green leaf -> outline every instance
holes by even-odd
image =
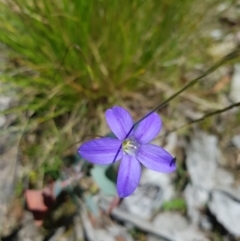
[[[86,195],[84,198],[85,202],[87,206],[87,207],[95,217],[98,217],[99,215],[99,209],[97,204],[93,197],[93,196],[90,195]]]
[[[107,169],[111,166],[106,165],[102,166],[96,165],[91,169],[91,174],[93,178],[99,187],[101,191],[105,194],[110,195],[116,195],[116,187],[114,183],[106,176],[106,173]]]
[[[54,184],[53,189],[53,194],[54,198],[57,198],[59,196],[63,189],[62,186],[62,181],[61,180],[57,180]]]
[[[164,203],[163,206],[163,210],[165,211],[180,210],[186,210],[186,204],[184,199],[180,198],[175,198],[177,199],[174,199]]]

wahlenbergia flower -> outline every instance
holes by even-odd
[[[176,169],[175,160],[167,151],[157,145],[149,144],[148,143],[155,138],[161,129],[162,123],[160,118],[157,113],[153,113],[139,123],[136,129],[134,129],[130,132],[134,123],[128,111],[121,107],[116,106],[111,109],[108,109],[105,114],[106,116],[106,120],[112,132],[115,134],[116,138],[106,137],[89,141],[80,146],[78,150],[79,154],[85,159],[95,164],[112,164],[114,160],[121,160],[118,172],[117,185],[117,190],[120,197],[126,197],[133,193],[139,183],[141,175],[141,164],[150,169],[156,171],[167,173],[174,171]]]

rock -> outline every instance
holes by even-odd
[[[19,232],[18,235],[18,239],[16,240],[20,240],[37,241],[41,241],[43,240],[43,236],[40,231],[36,226],[33,220],[33,218],[31,214],[27,212],[24,215],[23,222],[24,224],[22,228]]]
[[[95,232],[97,239],[96,241],[104,241],[102,240],[107,241],[116,241],[114,236],[110,235],[109,232],[105,231],[107,230],[101,229],[97,229],[99,230],[95,230]]]
[[[159,214],[158,214],[156,218],[153,220],[153,224],[155,228],[161,229],[163,233],[166,233],[166,236],[172,237],[168,240],[175,241],[190,241],[194,240],[199,241],[206,241],[208,240],[204,234],[195,226],[191,224],[189,224],[187,220],[184,217],[177,213],[167,212]],[[148,241],[152,239],[154,240],[152,236],[149,237]]]
[[[208,49],[208,53],[209,53],[211,57],[215,59],[215,61],[219,60],[224,57],[228,54],[233,51],[236,46],[235,42],[234,41],[232,36],[228,36],[230,37],[224,41],[214,45],[210,48]]]
[[[7,110],[5,109],[9,108],[10,105],[12,101],[12,100],[13,99],[8,96],[1,96],[0,99],[0,111]],[[2,87],[2,85],[0,82],[0,87]]]
[[[5,116],[0,116],[0,128],[3,127],[6,122],[6,120],[7,120]]]
[[[222,185],[227,186],[233,183],[234,179],[231,173],[224,169],[220,168],[218,164],[224,162],[222,161],[223,157],[218,147],[218,140],[216,136],[207,134],[202,132],[198,132],[192,138],[190,142],[186,147],[186,156],[187,168],[189,172],[193,185],[208,191],[212,190],[216,185]]]
[[[210,36],[215,40],[220,40],[224,35],[222,30],[220,29],[215,29],[210,32]]]
[[[240,202],[235,200],[236,199],[231,198],[231,196],[219,191],[213,191],[211,200],[208,205],[209,208],[211,212],[215,215],[218,222],[222,224],[229,232],[237,237],[240,237]]]
[[[210,219],[207,215],[203,215],[200,221],[200,228],[201,226],[202,230],[207,231],[211,231],[213,227],[213,225]]]
[[[190,141],[189,145],[186,145],[186,156],[187,168],[189,172],[192,182],[192,184],[188,184],[184,192],[185,197],[187,206],[187,213],[191,220],[195,225],[199,225],[205,229],[210,230],[212,225],[209,220],[207,220],[205,215],[201,212],[209,201],[209,196],[211,192],[215,189],[219,187],[224,188],[230,191],[234,182],[234,178],[232,174],[226,170],[218,166],[222,157],[219,149],[217,144],[218,141],[216,136],[210,135],[200,132],[198,132]]]
[[[231,185],[234,183],[234,178],[232,174],[228,171],[222,168],[218,167],[216,171],[215,176],[214,175],[216,185],[230,186]]]
[[[217,8],[218,13],[219,12],[223,12],[226,11],[229,7],[229,3],[224,3],[226,2],[219,4]]]
[[[3,111],[7,109],[7,107],[8,109],[10,105],[12,100],[10,97],[6,96],[2,96],[4,95],[0,96],[0,111]],[[2,128],[6,122],[7,120],[6,116],[2,115],[0,117],[0,128]],[[3,87],[1,83],[0,84],[0,89],[4,88]]]
[[[234,137],[233,135],[232,141],[233,145],[239,149],[240,151],[240,135],[235,135]]]
[[[217,137],[212,135],[208,135],[202,132],[198,132],[191,140],[189,144],[186,145],[186,158],[187,168],[191,178],[193,184],[206,190],[211,190],[216,182],[214,178],[217,168],[217,164],[219,156],[219,151],[217,145]]]
[[[173,187],[171,183],[171,178],[169,174],[165,174],[149,170],[150,169],[144,169],[140,185],[134,193],[134,194],[124,199],[121,206],[122,207],[137,216],[146,219],[150,219],[154,213],[154,211],[160,208],[164,202],[171,199],[174,195],[174,191]]]
[[[69,241],[69,238],[65,237],[64,238],[65,227],[61,227],[57,229],[48,241]]]
[[[159,238],[155,236],[151,235],[148,235],[147,239],[145,240],[148,241],[167,241],[165,239]]]
[[[210,231],[211,230],[213,225],[212,224],[208,217],[202,212],[201,212],[205,207],[209,199],[209,192],[202,188],[188,184],[184,191],[184,196],[186,201],[187,207],[187,214],[191,221],[191,222],[197,226],[200,225],[201,228],[206,231]]]
[[[9,203],[10,203],[14,193],[13,191],[14,189],[14,183],[16,175],[17,166],[18,166],[17,160],[18,152],[18,147],[16,142],[12,147],[3,153],[0,158],[0,194],[1,192],[0,199],[0,234],[3,227],[4,230],[4,228],[3,223],[7,222],[8,218],[7,216],[6,216]],[[1,142],[0,144],[0,149],[1,147]]]
[[[240,94],[239,96],[240,90],[240,64],[235,64],[234,67],[234,73],[232,79],[230,91],[230,96],[231,100],[235,102],[239,102],[240,100]]]
[[[8,206],[11,202],[11,199],[13,195],[15,176],[16,178],[17,158],[18,154],[19,141],[18,143],[20,133],[9,133],[7,127],[7,123],[10,123],[12,118],[15,114],[10,114],[6,115],[0,115],[0,129],[1,133],[0,144],[0,235],[3,228],[4,223],[8,222],[7,212]],[[7,96],[7,94],[12,96],[16,96],[9,90],[10,85],[8,81],[4,83],[0,80],[0,87],[1,91],[0,102],[0,112],[8,109],[13,101],[13,97]],[[4,72],[6,68],[6,63],[8,62],[6,46],[0,43],[0,77]],[[8,89],[5,92],[5,87]]]
[[[191,220],[194,224],[198,225],[203,217],[200,211],[206,204],[208,200],[209,196],[209,192],[202,188],[188,184],[186,188],[185,189],[184,194],[187,206],[187,213]]]
[[[76,215],[73,220],[74,220],[74,235],[77,241],[78,239],[79,241],[84,240],[84,231],[82,225],[81,219],[79,215]]]
[[[166,142],[168,143],[164,146],[165,151],[166,150],[174,156],[176,148],[178,145],[178,137],[176,133],[174,132],[170,133],[166,138]]]
[[[215,186],[213,190],[214,191],[219,191],[223,193],[226,193],[226,195],[230,196],[235,200],[239,202],[240,202],[240,185],[235,185],[237,184],[229,186],[225,186],[219,185],[221,186]]]
[[[96,234],[97,240],[95,241],[119,241],[117,240],[126,241],[133,241],[132,237],[128,234],[127,233],[126,231],[121,228],[119,227],[121,226],[114,225],[105,230],[106,229],[98,229],[96,230]]]
[[[127,226],[131,228],[135,227],[145,232],[167,241],[171,240],[171,236],[157,227],[154,226],[151,221],[146,220],[138,217],[139,216],[134,215],[120,207],[117,207],[113,209],[111,213],[112,217],[113,217],[122,222],[126,224],[124,225]],[[103,196],[100,200],[99,205],[102,209],[106,211],[109,210],[110,203],[108,199],[107,199]]]

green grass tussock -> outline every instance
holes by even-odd
[[[76,119],[80,120],[88,110],[92,119],[96,116],[95,112],[100,105],[109,105],[117,102],[125,92],[133,93],[148,86],[150,78],[170,84],[176,85],[179,74],[183,66],[188,66],[202,58],[199,53],[205,45],[201,41],[202,27],[211,9],[219,1],[173,0],[131,0],[95,0],[91,1],[83,0],[44,0],[40,1],[30,0],[0,0],[0,41],[7,46],[9,51],[9,64],[4,75],[4,82],[11,81],[17,86],[17,93],[21,100],[20,106],[12,110],[20,114],[24,111],[29,111],[30,127],[34,128],[46,121],[50,121],[59,116],[65,115],[77,125]],[[61,135],[54,132],[55,128],[51,129],[44,127],[41,131],[51,132],[61,142]],[[65,128],[58,119],[57,128],[69,131],[69,125]]]

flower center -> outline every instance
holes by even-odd
[[[139,144],[135,139],[131,138],[127,139],[125,139],[122,144],[123,152],[126,154],[134,156],[139,146]]]

